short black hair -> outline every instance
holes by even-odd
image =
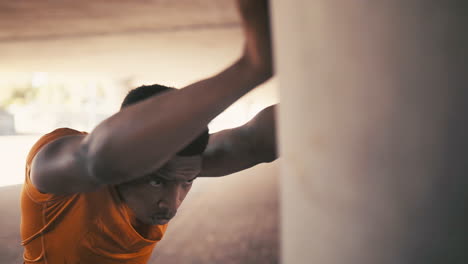
[[[133,104],[144,100],[154,96],[160,95],[173,90],[177,90],[176,88],[168,87],[162,85],[155,84],[151,85],[144,85],[131,90],[126,96],[123,101],[121,105],[121,109]],[[183,149],[176,154],[179,156],[190,156],[201,155],[205,150],[208,143],[209,137],[209,132],[207,127],[201,134]]]

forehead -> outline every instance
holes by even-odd
[[[201,156],[193,156],[187,157],[179,156],[175,156],[170,160],[162,167],[153,173],[152,175],[158,177],[163,178],[169,180],[179,180],[184,181],[192,179],[200,173],[201,169]]]

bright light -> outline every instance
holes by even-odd
[[[40,135],[29,135],[27,136],[0,136],[0,157],[2,168],[2,172],[0,176],[0,187],[9,185],[20,184],[24,182],[25,172],[25,163],[26,157],[30,149],[35,142],[39,139]]]
[[[31,85],[35,88],[40,87],[46,84],[47,84],[48,80],[48,74],[45,72],[34,72],[31,81]]]

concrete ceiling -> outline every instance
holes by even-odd
[[[185,72],[189,75],[207,74],[232,61],[241,50],[242,38],[234,0],[146,0],[138,1],[116,0],[87,0],[83,1],[69,0],[16,1],[0,0],[0,75],[10,75],[14,72],[32,72],[36,71],[57,72],[67,72],[108,73],[122,75],[147,75],[162,72],[169,79],[176,77],[177,73],[164,70],[177,68],[179,74]],[[205,67],[199,63],[208,59],[212,62]]]
[[[139,1],[117,0],[78,1],[74,0],[46,0],[36,1],[18,0],[14,1],[2,0],[0,4],[0,43],[8,42],[48,40],[73,37],[74,38],[121,34],[132,34],[146,32],[155,32],[176,30],[186,28],[235,26],[239,23],[233,0],[145,0]]]
[[[158,83],[175,87],[180,87],[217,73],[237,59],[243,47],[243,38],[238,14],[235,5],[235,0],[146,0],[133,1],[123,0],[42,0],[38,1],[24,0],[0,0],[0,94],[8,87],[14,87],[20,82],[32,82],[33,72],[46,72],[50,82],[55,82],[79,89],[83,89],[83,85],[100,83],[122,95],[127,90],[142,84]],[[278,96],[274,86],[266,84],[243,98],[241,104],[254,105],[258,108],[278,101]],[[234,106],[232,113],[237,111]]]
[[[60,83],[68,83],[72,85],[89,81],[94,83],[108,80],[115,83],[108,86],[117,86],[126,89],[147,83],[158,83],[176,87],[182,87],[192,82],[215,74],[237,59],[243,47],[243,39],[240,21],[235,5],[235,0],[141,0],[137,1],[119,0],[43,0],[39,1],[21,0],[0,0],[0,94],[4,87],[15,85],[20,81],[31,82],[32,72],[47,72],[50,81],[55,80]],[[266,105],[278,100],[278,96],[273,86],[265,85],[265,89],[257,89],[242,100],[261,102]]]

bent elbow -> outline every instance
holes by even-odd
[[[117,162],[118,158],[111,148],[109,148],[107,143],[102,141],[100,142],[95,142],[99,139],[91,139],[83,145],[82,150],[83,159],[85,160],[86,167],[88,175],[96,182],[103,185],[116,184],[126,181],[128,174],[125,170],[122,162]]]
[[[114,162],[112,157],[107,153],[101,153],[93,153],[88,156],[87,165],[87,171],[89,175],[93,180],[102,185],[117,184],[125,182],[128,175],[123,168],[119,166],[119,162]]]

